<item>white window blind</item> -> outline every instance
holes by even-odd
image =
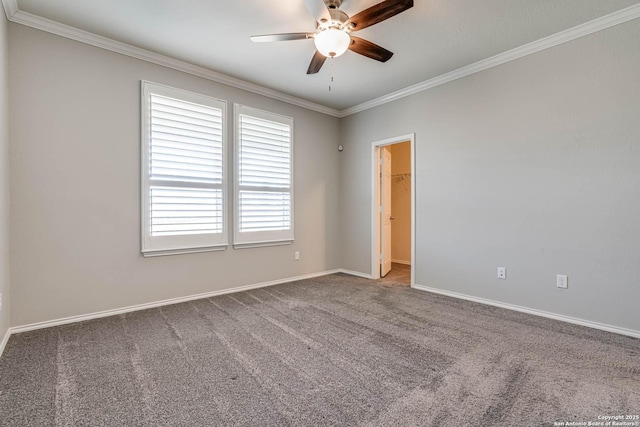
[[[293,144],[293,119],[237,104],[235,110],[236,132],[236,214],[234,244],[238,246],[250,246],[289,243],[293,240],[293,178],[292,174]]]
[[[150,255],[220,249],[226,245],[225,193],[225,142],[224,121],[226,105],[223,101],[143,81],[143,147],[142,151],[143,213],[143,254]]]

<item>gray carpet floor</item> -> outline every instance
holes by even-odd
[[[0,362],[0,426],[309,426],[330,425],[387,426],[553,426],[555,422],[596,422],[599,416],[640,414],[640,340],[375,281],[339,274],[329,276],[36,331],[11,336]]]

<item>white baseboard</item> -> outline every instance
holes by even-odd
[[[12,333],[10,327],[6,332],[1,342],[0,343],[0,357],[2,356],[3,352],[11,334]]]
[[[367,279],[372,279],[372,276],[369,274],[359,272],[345,269],[339,269],[339,272],[350,275]]]
[[[155,308],[189,301],[244,291],[286,283],[307,279],[324,276],[340,272],[341,270],[336,269],[294,277],[231,288],[181,297],[148,303],[141,304],[115,309],[108,310],[92,313],[24,325],[10,328],[7,334],[6,340],[10,334],[14,334],[78,322],[106,317],[153,308]]]
[[[406,265],[411,265],[411,261],[402,260],[392,259],[391,262],[394,263]]]
[[[636,338],[640,338],[640,331],[633,330],[609,325],[577,318],[525,307],[510,304],[448,291],[438,289],[420,285],[414,284],[412,288],[433,293],[452,297],[511,310],[548,318],[574,324],[628,336]]]
[[[12,333],[13,334],[105,317],[169,305],[205,298],[234,293],[265,287],[339,273],[347,274],[371,280],[372,275],[345,269],[336,269],[294,277],[265,282],[170,299],[81,315],[41,322],[9,328],[0,343],[0,358]],[[538,310],[467,295],[414,284],[411,288],[480,303],[566,322],[633,337],[640,338],[640,331],[632,330]]]

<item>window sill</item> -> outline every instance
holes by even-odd
[[[233,245],[234,249],[243,249],[252,248],[265,247],[276,246],[289,245],[293,244],[293,239],[288,240],[276,241],[255,242],[251,242],[235,244]]]
[[[207,247],[193,248],[181,248],[158,250],[150,250],[142,251],[142,255],[146,258],[151,257],[155,257],[173,255],[178,255],[192,253],[212,252],[219,251],[225,251],[228,245],[224,244],[225,245]]]

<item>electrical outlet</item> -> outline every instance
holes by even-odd
[[[499,279],[506,280],[506,267],[498,267],[497,270],[497,278]]]
[[[567,289],[568,287],[568,276],[566,275],[557,275],[557,286],[558,288]]]
[[[300,261],[300,253],[299,251],[295,251],[294,254],[294,260],[298,261],[299,259]]]

